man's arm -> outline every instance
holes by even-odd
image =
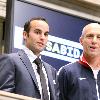
[[[8,91],[9,92],[13,92],[15,87],[14,83],[15,84],[14,82],[15,70],[13,62],[7,54],[3,54],[5,55],[1,55],[0,58],[0,90]]]
[[[68,75],[66,74],[68,74],[64,68],[63,67],[58,71],[57,76],[58,90],[59,90],[57,94],[59,99],[60,100],[67,100],[68,88],[69,87],[68,84],[68,77],[67,79]]]

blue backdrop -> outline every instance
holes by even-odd
[[[44,51],[42,58],[47,62],[56,68],[57,70],[62,66],[69,63],[73,62],[78,59],[82,52],[82,48],[79,43],[79,38],[81,34],[82,28],[87,24],[93,21],[85,19],[79,17],[66,14],[62,12],[60,12],[56,10],[51,9],[41,6],[38,5],[25,2],[21,2],[20,0],[15,0],[14,11],[14,26],[13,33],[15,36],[16,26],[22,28],[23,28],[24,23],[28,20],[33,17],[40,16],[42,16],[46,18],[47,19],[50,26],[50,36],[47,47],[46,48]],[[12,52],[16,50],[14,49],[19,49],[13,45],[15,44],[13,42],[12,47]],[[22,34],[21,32],[20,34]],[[17,42],[16,40],[15,42]],[[14,36],[13,37],[14,39]]]

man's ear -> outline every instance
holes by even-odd
[[[27,38],[27,32],[25,31],[23,31],[23,39],[26,40]]]
[[[81,36],[79,39],[80,44],[83,45],[83,38]]]

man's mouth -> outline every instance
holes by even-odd
[[[45,43],[39,42],[38,43],[39,45],[43,46],[44,44]]]
[[[94,46],[90,46],[90,47],[91,50],[95,50],[97,48]]]

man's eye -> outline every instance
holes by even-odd
[[[43,34],[46,36],[48,36],[48,33]]]
[[[38,31],[35,33],[39,34],[42,32]]]
[[[100,36],[98,36],[96,37],[100,39]]]
[[[37,34],[41,34],[41,31],[37,30],[33,31]]]
[[[95,36],[92,35],[86,35],[87,38],[91,38]]]

